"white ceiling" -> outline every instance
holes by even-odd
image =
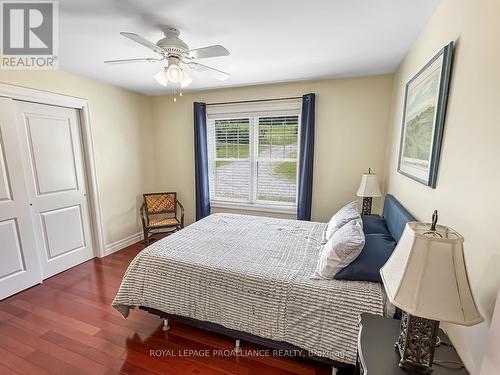
[[[230,51],[230,56],[202,60],[203,63],[231,73],[231,78],[224,82],[203,76],[196,76],[189,89],[195,90],[268,83],[389,73],[394,71],[441,0],[198,0],[60,0],[60,34],[59,65],[61,69],[150,95],[158,95],[170,92],[155,81],[153,75],[161,68],[161,63],[145,63],[121,65],[105,65],[102,60],[139,57],[153,57],[155,53],[119,35],[120,31],[135,32],[154,42],[163,37],[158,25],[174,25],[180,29],[182,38],[192,49],[220,43]]]

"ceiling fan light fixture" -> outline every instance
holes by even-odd
[[[159,55],[157,58],[149,57],[113,60],[106,60],[105,63],[112,64],[124,63],[145,62],[153,63],[166,61],[166,64],[154,77],[160,85],[171,88],[175,91],[189,86],[193,80],[187,72],[188,68],[201,73],[206,73],[219,80],[226,80],[231,75],[220,70],[201,64],[194,60],[224,56],[228,56],[229,52],[222,45],[214,45],[193,49],[189,49],[188,45],[180,39],[178,29],[172,26],[166,26],[162,28],[165,37],[155,43],[150,41],[137,34],[130,32],[120,32],[121,35],[153,51]]]

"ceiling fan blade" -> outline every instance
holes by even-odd
[[[212,46],[211,46],[195,49],[188,51],[189,55],[190,58],[194,58],[198,59],[209,58],[214,57],[225,56],[229,55],[229,51],[227,49],[220,45],[214,45]]]
[[[153,43],[144,38],[137,34],[128,32],[120,32],[121,35],[138,43],[160,54],[164,54],[164,50]]]
[[[109,60],[105,60],[104,63],[109,64],[122,64],[129,63],[146,62],[150,62],[150,63],[163,61],[165,59],[145,58],[133,58],[129,59],[125,59]]]
[[[192,69],[199,72],[207,72],[213,77],[219,80],[224,81],[230,77],[230,74],[219,70],[199,63],[193,62],[187,62],[184,64],[186,64]]]
[[[193,62],[187,62],[186,64],[192,69],[199,72],[207,72],[213,77],[219,80],[224,81],[230,77],[230,74],[219,70],[199,63]]]

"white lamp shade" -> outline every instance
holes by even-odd
[[[362,197],[379,197],[382,195],[380,189],[378,185],[376,174],[372,173],[366,173],[362,175],[361,182],[357,192],[357,196]]]
[[[479,323],[483,320],[476,306],[468,281],[463,251],[463,237],[452,229],[444,226],[437,225],[436,230],[442,237],[426,234],[429,230],[430,224],[414,222],[406,223],[404,231],[392,255],[380,271],[385,288],[391,303],[411,314],[419,317],[469,326]]]

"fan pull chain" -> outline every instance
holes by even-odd
[[[173,102],[176,102],[177,100],[177,89],[174,88]],[[179,90],[179,97],[182,97],[183,93],[182,95],[182,90]]]

